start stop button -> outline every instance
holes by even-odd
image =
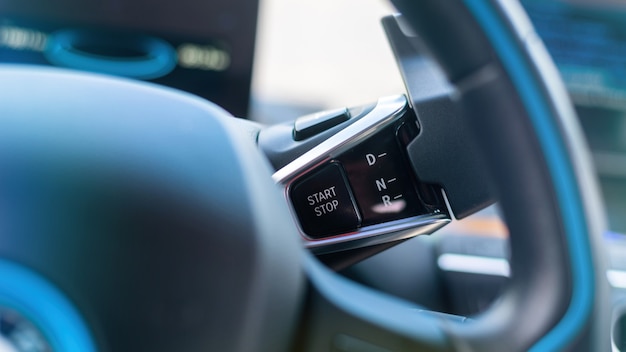
[[[298,182],[292,187],[290,195],[292,203],[299,219],[302,229],[308,236],[316,239],[339,233],[355,230],[360,224],[360,216],[355,204],[350,188],[347,183],[344,173],[340,164],[332,163],[323,167],[318,171]]]

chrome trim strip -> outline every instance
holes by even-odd
[[[273,178],[276,183],[285,185],[295,177],[300,175],[320,164],[337,156],[348,149],[351,146],[365,139],[389,123],[394,121],[404,110],[407,105],[407,101],[404,95],[380,98],[372,111],[325,141],[321,143],[295,160],[274,173]]]
[[[305,243],[305,247],[311,249],[315,254],[327,253],[385,243],[411,238],[420,235],[431,234],[451,222],[445,215],[431,215],[429,214],[370,226],[362,228],[354,232],[343,234],[318,240],[310,239],[299,229]]]
[[[295,211],[289,197],[289,191],[293,182],[299,177],[323,163],[331,160],[390,124],[396,121],[408,107],[407,98],[403,95],[379,99],[375,107],[369,113],[290,163],[274,173],[273,180],[284,187],[284,194],[305,245],[315,253],[319,254],[351,249],[405,239],[419,235],[432,233],[450,222],[449,215],[439,213],[422,215],[361,228],[355,231],[321,239],[313,239],[307,236],[301,228]]]

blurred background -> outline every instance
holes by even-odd
[[[294,118],[299,109],[314,110],[375,102],[379,97],[405,93],[402,80],[380,22],[381,18],[395,12],[389,2],[380,0],[357,0],[335,1],[330,0],[308,1],[263,0],[260,7],[255,60],[253,75],[251,118],[271,122]],[[283,110],[287,105],[295,110]]]

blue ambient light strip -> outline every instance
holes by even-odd
[[[34,272],[22,266],[0,258],[0,305],[15,310],[40,330],[47,342],[51,347],[53,351],[80,352],[95,352],[96,349],[89,332],[80,315],[62,293],[43,278]]]
[[[464,0],[466,5],[477,20],[491,42],[517,90],[534,126],[549,168],[557,195],[561,214],[565,227],[573,277],[573,291],[570,304],[565,315],[554,328],[532,347],[532,351],[549,351],[562,350],[580,333],[592,309],[595,285],[592,260],[590,254],[585,216],[572,166],[568,159],[564,142],[560,137],[559,129],[552,117],[550,107],[534,79],[533,72],[520,49],[514,36],[500,18],[498,12],[491,1],[477,0]]]
[[[51,63],[59,66],[73,68],[93,72],[103,73],[139,79],[155,79],[167,75],[176,67],[177,59],[177,53],[169,43],[153,37],[143,37],[138,39],[139,49],[144,55],[135,57],[119,57],[99,55],[82,51],[74,47],[75,43],[79,41],[82,34],[79,30],[61,30],[50,35],[44,54]]]

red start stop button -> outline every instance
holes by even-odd
[[[317,239],[351,231],[357,229],[360,224],[360,216],[357,210],[353,195],[347,182],[342,168],[339,163],[330,163],[295,184],[291,189],[290,195],[292,203],[299,219],[302,229],[309,237]]]

